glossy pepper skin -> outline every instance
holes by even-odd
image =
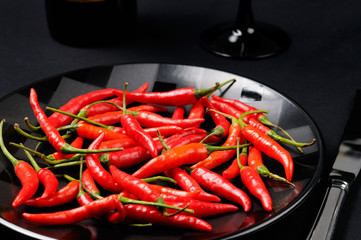
[[[198,143],[192,143],[185,145],[181,146],[171,149],[160,155],[152,159],[145,164],[134,173],[132,175],[138,178],[144,178],[152,176],[163,172],[166,170],[183,165],[195,163],[208,157],[208,151],[204,144]]]
[[[68,183],[67,185],[60,189],[54,194],[48,198],[44,199],[45,198],[38,198],[30,199],[24,202],[25,205],[36,207],[51,207],[58,206],[63,204],[68,203],[73,200],[75,200],[79,191],[79,182],[75,180]]]
[[[261,202],[263,207],[266,211],[272,211],[272,199],[263,181],[257,172],[257,171],[250,167],[246,166],[241,169],[241,173],[240,173],[242,181],[246,186],[253,196],[257,197]]]
[[[245,192],[238,188],[226,179],[220,175],[208,169],[199,167],[192,170],[191,175],[202,187],[211,191],[217,195],[233,202],[239,204],[244,208],[245,212],[250,211],[252,203],[249,197]]]
[[[149,133],[145,132],[136,119],[133,115],[129,114],[124,114],[121,119],[121,123],[124,129],[128,136],[129,136],[139,143],[140,145],[149,151],[152,157],[156,157],[158,154],[158,150],[156,144],[153,139],[150,135]]]
[[[160,211],[155,208],[150,206],[130,204],[125,205],[127,217],[127,219],[143,223],[151,223],[157,225],[169,226],[182,228],[191,229],[199,231],[211,231],[212,227],[209,223],[197,217],[180,214],[170,217],[164,216]]]
[[[114,197],[112,195],[99,199],[79,207],[67,210],[57,212],[49,213],[41,213],[37,214],[25,213],[22,214],[24,218],[34,223],[42,225],[65,225],[72,224],[97,216],[105,214],[117,208],[117,203]]]
[[[21,161],[17,159],[9,152],[5,146],[3,136],[3,127],[5,120],[0,121],[0,145],[1,149],[4,154],[12,164],[14,166],[14,170],[16,175],[20,181],[22,186],[20,190],[15,198],[12,203],[12,206],[15,207],[19,206],[32,197],[36,192],[38,188],[39,180],[36,172],[32,166],[28,163],[24,161]]]
[[[92,177],[100,186],[109,191],[114,193],[118,193],[122,191],[122,189],[117,182],[116,182],[108,171],[104,169],[99,160],[99,158],[97,154],[86,154],[86,164]],[[88,148],[91,149],[97,149],[100,145],[103,139],[104,135],[105,134],[101,134],[98,138],[91,143]]]

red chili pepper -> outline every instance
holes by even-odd
[[[73,224],[78,222],[84,220],[101,215],[105,214],[117,208],[117,203],[114,197],[112,195],[90,202],[90,203],[79,207],[67,210],[57,212],[49,213],[41,213],[37,214],[25,213],[22,214],[24,218],[34,223],[45,225],[64,225]]]
[[[222,138],[228,136],[229,128],[230,128],[230,124],[226,117],[223,116],[215,112],[211,111],[210,114],[215,124],[215,128],[213,130],[213,134]],[[209,109],[214,109],[218,110],[207,97],[204,97],[202,98],[204,106]]]
[[[182,214],[195,216],[199,218],[208,217],[225,213],[237,211],[238,207],[232,204],[218,203],[200,201],[184,202],[176,202],[166,201],[166,204],[183,208],[187,206],[187,209],[191,209],[194,210],[194,214],[188,213],[182,213]],[[169,213],[175,212],[175,210],[171,210],[171,209],[170,208]]]
[[[48,138],[49,141],[52,146],[58,151],[60,151],[64,153],[81,153],[98,152],[113,151],[122,150],[120,149],[106,149],[108,150],[100,149],[94,150],[75,148],[70,145],[67,143],[65,141],[61,136],[55,127],[49,122],[47,117],[41,108],[38,102],[37,94],[33,88],[31,88],[30,97],[30,103],[31,105],[35,115],[42,129]]]
[[[242,112],[256,111],[259,110],[242,102],[236,99],[229,99],[220,97],[213,94],[212,97],[213,99],[217,101],[226,103],[239,110]],[[253,117],[257,119],[260,122],[266,125],[275,127],[275,125],[269,121],[267,117],[262,113],[255,113],[257,114],[249,115],[249,117]]]
[[[232,158],[236,153],[236,149],[231,149],[233,150],[221,151],[217,151],[213,152],[205,159],[199,162],[190,167],[193,168],[202,167],[210,169],[214,168],[226,162]],[[235,146],[237,143],[237,138],[241,136],[241,131],[242,131],[241,127],[238,123],[234,122],[230,127],[228,136],[226,140],[222,146],[224,147],[229,146]]]
[[[9,152],[5,146],[3,136],[3,125],[5,120],[0,121],[0,146],[2,151],[12,164],[13,164],[15,173],[21,183],[22,187],[13,201],[12,204],[13,207],[17,207],[32,197],[36,193],[39,184],[39,180],[37,174],[32,166],[25,161],[21,161],[17,159]]]
[[[129,136],[139,143],[140,145],[149,151],[152,157],[156,157],[158,154],[158,150],[156,144],[153,139],[149,134],[145,132],[136,119],[133,115],[129,114],[125,114],[121,119],[121,124],[125,130],[128,136]]]
[[[254,196],[260,200],[264,209],[267,211],[272,211],[272,199],[262,179],[255,169],[251,168],[252,167],[242,165],[240,161],[240,158],[239,149],[237,149],[237,160],[240,170],[240,174],[242,181],[246,187],[251,193]],[[237,145],[239,145],[239,141],[238,140]],[[252,153],[250,153],[251,155],[252,157]]]
[[[112,175],[116,182],[125,190],[131,194],[135,195],[135,196],[144,201],[154,202],[156,199],[160,197],[160,192],[151,187],[150,184],[145,182],[140,179],[126,173],[120,170],[114,166],[110,164],[109,168]]]
[[[270,172],[267,167],[263,164],[262,154],[260,150],[259,150],[255,147],[250,147],[248,158],[248,165],[252,168],[256,170],[261,177],[264,177],[278,181],[284,182],[294,187],[294,184],[288,181],[284,178],[276,174]],[[244,165],[246,164],[241,164]]]
[[[252,114],[243,117],[243,121],[248,124],[258,129],[276,141],[286,143],[299,148],[309,146],[313,144],[316,140],[314,138],[311,142],[307,143],[296,142],[295,140],[291,139],[285,138],[279,135],[274,131],[270,129],[257,120],[256,119],[254,114]],[[238,119],[240,118],[240,116],[245,112],[242,112],[238,109],[234,108],[233,106],[225,102],[221,102],[213,101],[212,102],[220,111],[230,115]],[[274,126],[279,128],[278,126],[272,125]],[[283,130],[287,135],[289,134],[287,133]]]
[[[121,192],[122,188],[113,178],[111,174],[107,171],[103,167],[100,162],[97,154],[86,154],[86,162],[87,168],[88,168],[93,179],[103,188],[109,191],[114,193],[118,193]],[[104,134],[101,134],[100,136],[89,145],[88,149],[97,149],[100,145],[101,141],[103,140]]]
[[[161,193],[165,193],[175,195],[180,197],[184,197],[196,199],[198,198],[198,193],[199,195],[200,191],[189,192],[167,187],[154,184],[150,184],[150,187]]]
[[[44,191],[42,195],[41,194],[41,198],[47,198],[53,195],[57,190],[59,183],[56,177],[53,172],[48,169],[40,167],[32,156],[28,151],[24,150],[34,169],[35,170],[39,180],[44,187]]]
[[[259,130],[253,127],[254,126],[246,125],[242,120],[238,122],[242,125],[242,133],[245,138],[254,146],[261,151],[270,157],[278,161],[283,165],[285,172],[287,181],[291,181],[292,179],[293,171],[294,167],[292,158],[289,152],[286,150],[274,140]],[[241,115],[241,119],[243,119]]]
[[[186,191],[193,192],[199,192],[196,197],[197,199],[205,201],[212,201],[219,202],[220,198],[216,195],[205,192],[193,178],[184,170],[178,167],[176,167],[165,171],[165,174],[170,177],[174,179],[181,188]]]
[[[136,146],[139,146],[139,144],[133,139],[129,137],[127,138],[123,138],[106,141],[103,141],[100,146],[99,148],[101,149],[118,148],[124,148],[124,149]]]
[[[226,82],[222,84],[216,84],[215,86],[208,89],[196,89],[192,87],[179,88],[179,89],[163,92],[149,92],[141,93],[127,92],[126,95],[127,99],[142,103],[147,103],[160,105],[167,106],[183,106],[196,103],[199,98],[215,91],[224,85],[236,80],[231,80]],[[123,95],[123,92],[119,92],[118,95]]]
[[[177,147],[176,147],[165,152],[157,157],[152,159],[145,164],[132,175],[138,178],[144,178],[152,176],[163,172],[166,170],[183,165],[193,164],[198,162],[207,158],[209,153],[216,151],[234,149],[236,146],[225,147],[213,146],[200,143],[193,143]]]
[[[130,220],[143,223],[151,223],[157,225],[161,225],[178,227],[182,228],[193,229],[199,231],[212,231],[212,226],[203,220],[195,217],[194,216],[190,216],[179,214],[170,217],[164,216],[162,212],[153,207],[149,206],[130,204],[125,205],[127,217]]]
[[[87,116],[91,116],[104,113],[118,110],[118,109],[115,105],[104,103],[101,103],[93,105],[86,109],[86,114]],[[149,85],[149,82],[146,82],[146,83],[136,90],[133,92],[144,92],[148,89]],[[123,101],[123,97],[120,96],[113,99],[107,101],[109,101],[115,103],[119,105],[122,105]],[[128,105],[129,104],[133,102],[127,99],[127,100],[126,104]],[[83,110],[85,108],[84,106]]]
[[[82,174],[82,182],[87,189],[91,192],[95,194],[100,195],[100,192],[93,178],[92,177],[89,169],[85,169],[83,173]]]
[[[193,104],[188,115],[188,119],[201,118],[203,118],[205,113],[205,107],[204,107],[202,98],[200,98],[197,102]]]
[[[184,106],[178,106],[178,108],[177,106],[175,110],[174,110],[171,118],[174,119],[184,119],[184,116],[185,110]]]
[[[119,139],[127,139],[130,137],[125,134],[120,133],[109,129],[96,126],[83,122],[79,122],[76,124],[72,124],[58,129],[61,130],[68,130],[72,131],[76,130],[77,134],[82,137],[88,139],[94,140],[95,139],[102,133],[104,133],[104,141],[114,140]]]
[[[142,111],[140,112],[131,112],[133,113],[137,120],[142,126],[147,128],[165,126],[171,126],[171,125],[180,127],[185,129],[186,128],[196,127],[198,126],[205,121],[203,118],[187,119],[173,119],[161,116],[161,115],[155,113]]]
[[[233,179],[240,175],[240,170],[237,158],[235,159],[234,159],[232,163],[222,174],[223,177],[229,180]],[[241,153],[239,157],[242,166],[248,165],[247,164],[247,148],[243,148]]]
[[[96,115],[91,115],[93,116],[88,117],[88,119],[106,125],[113,125],[119,123],[124,112],[118,109],[118,111],[116,111],[108,112]],[[138,111],[155,112],[165,111],[169,110],[165,107],[152,105],[139,105],[141,106],[132,107],[128,109],[129,111],[140,112]]]
[[[75,180],[71,181],[65,186],[60,189],[54,194],[50,197],[46,199],[40,198],[40,197],[32,199],[30,199],[24,202],[25,205],[35,207],[50,207],[59,206],[72,201],[75,200],[79,191],[79,181]]]
[[[80,110],[83,107],[93,102],[101,100],[106,98],[112,96],[116,95],[116,89],[110,88],[106,89],[103,89],[87,93],[88,94],[81,95],[72,99],[60,108],[60,110],[74,114],[77,114]],[[53,113],[49,118],[49,124],[56,128],[69,124],[73,119],[72,117],[68,116],[58,113]]]
[[[247,194],[238,188],[234,185],[228,180],[224,178],[220,175],[212,171],[205,168],[199,167],[201,168],[196,168],[191,172],[191,176],[203,187],[211,191],[219,196],[229,200],[235,203],[242,205],[245,211],[248,212],[251,208],[251,201]]]

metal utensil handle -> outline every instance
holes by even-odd
[[[338,218],[341,209],[348,191],[350,184],[344,180],[336,179],[331,179],[331,186],[328,187],[327,192],[323,201],[315,222],[312,228],[310,233],[307,238],[309,240],[328,240],[332,238]]]

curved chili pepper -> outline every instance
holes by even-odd
[[[153,139],[149,134],[145,132],[136,119],[133,115],[129,114],[125,114],[121,119],[121,124],[123,127],[128,136],[129,136],[139,143],[140,145],[149,151],[152,157],[156,157],[158,154],[158,150],[156,144]]]
[[[178,106],[178,108],[177,106],[175,110],[174,110],[171,118],[174,119],[184,119],[185,110],[184,106]]]
[[[126,210],[127,218],[134,221],[144,223],[150,223],[158,225],[172,226],[177,227],[197,230],[198,231],[212,231],[212,226],[203,220],[196,217],[178,214],[170,217],[164,216],[160,211],[153,207],[149,206],[130,204],[125,205]]]
[[[112,175],[115,180],[123,189],[139,198],[140,199],[144,201],[154,202],[161,195],[159,191],[151,187],[150,184],[145,182],[140,179],[126,173],[120,170],[114,166],[110,164],[109,168]]]
[[[205,113],[205,107],[204,107],[202,98],[200,98],[197,102],[193,104],[188,115],[188,119],[201,118],[203,118]]]
[[[52,146],[58,151],[60,151],[64,153],[77,153],[102,152],[122,150],[123,149],[106,149],[108,150],[100,149],[94,150],[75,148],[70,145],[67,143],[65,141],[60,135],[56,128],[49,122],[47,117],[41,108],[38,102],[37,94],[33,88],[31,88],[30,97],[30,103],[34,112],[35,115],[42,129],[48,138],[49,141]]]
[[[88,119],[93,121],[107,125],[113,125],[119,123],[121,118],[124,112],[118,109],[120,111],[116,111],[108,112],[96,115],[91,115],[93,116],[88,117]],[[138,106],[132,107],[127,110],[131,111],[138,112],[140,111],[155,112],[167,111],[169,109],[167,108],[162,106],[150,105],[142,105]],[[109,104],[107,105],[112,106],[116,107],[116,106]]]
[[[170,177],[174,179],[180,187],[181,188],[186,191],[193,192],[198,192],[196,198],[200,200],[207,201],[212,201],[219,202],[220,198],[216,195],[205,192],[195,180],[184,170],[178,167],[176,167],[165,171],[165,174]]]
[[[81,177],[82,182],[84,185],[91,193],[95,194],[100,195],[100,192],[93,178],[92,177],[89,169],[85,169],[82,174],[82,179]]]
[[[212,97],[214,100],[222,102],[229,104],[239,110],[243,112],[255,111],[259,110],[242,102],[236,99],[229,99],[220,97],[213,94]],[[249,117],[253,117],[257,119],[260,122],[266,125],[274,127],[277,125],[275,125],[269,121],[267,117],[262,113],[256,113],[252,115],[249,115]]]
[[[107,171],[103,167],[100,162],[97,154],[86,154],[86,164],[93,179],[103,188],[109,191],[114,193],[118,193],[121,192],[122,188],[113,178],[111,174]],[[97,149],[99,146],[102,140],[103,140],[104,135],[103,132],[100,136],[89,145],[88,149]]]
[[[266,134],[273,139],[277,141],[289,144],[298,148],[299,148],[300,152],[302,152],[302,148],[301,150],[300,147],[306,147],[312,145],[317,140],[313,139],[310,143],[305,143],[297,142],[291,138],[292,139],[288,139],[281,136],[274,131],[270,129],[254,118],[252,114],[243,117],[243,121],[248,124],[253,126],[261,131]],[[240,110],[235,108],[231,105],[230,105],[225,102],[210,101],[220,110],[220,111],[230,115],[238,119],[240,118],[240,117],[244,112],[240,111]],[[290,137],[283,129],[282,130]]]
[[[116,89],[110,88],[106,89],[103,89],[87,93],[88,94],[81,95],[72,99],[60,108],[60,110],[74,114],[77,114],[81,108],[93,102],[101,100],[111,96],[115,96]],[[53,113],[49,118],[49,124],[56,128],[69,124],[69,123],[74,119],[69,116],[64,115],[59,113]]]
[[[150,187],[154,189],[162,194],[162,193],[166,193],[174,195],[181,197],[184,197],[196,199],[198,198],[198,193],[199,195],[200,191],[189,192],[167,187],[154,184],[150,184]]]
[[[139,146],[139,144],[133,139],[129,137],[127,138],[123,138],[106,141],[103,141],[100,146],[99,148],[101,149],[118,148],[122,148],[124,149],[136,146]]]
[[[224,178],[220,175],[210,170],[205,168],[200,167],[192,170],[190,175],[204,188],[209,190],[219,196],[241,205],[247,213],[251,208],[251,201],[247,194],[238,188],[234,185],[228,180]]]
[[[103,103],[99,103],[86,108],[86,116],[91,116],[104,113],[118,110],[119,109],[115,106],[111,104]],[[123,101],[123,97],[121,96],[108,100],[109,101],[115,103],[119,105],[122,105]],[[134,91],[135,92],[144,92],[148,89],[149,85],[149,82],[147,82],[144,84],[139,88]],[[131,103],[133,102],[127,99],[126,105],[127,103],[127,105]]]
[[[199,162],[190,167],[193,168],[202,167],[210,169],[214,168],[224,163],[232,158],[236,153],[236,149],[231,149],[233,150],[221,151],[217,151],[213,152],[205,159]],[[237,143],[237,138],[241,136],[241,131],[242,131],[241,127],[237,122],[233,122],[230,126],[228,137],[222,146],[224,147],[229,146],[235,146]]]
[[[276,174],[270,172],[267,167],[263,164],[262,154],[260,150],[259,150],[255,147],[250,147],[248,158],[248,165],[252,168],[256,170],[261,177],[265,177],[270,179],[287,183],[294,187],[294,184],[288,181],[284,178]],[[246,164],[241,164],[244,165]]]
[[[214,146],[204,144],[200,143],[191,143],[189,144],[173,148],[154,158],[149,161],[136,171],[132,175],[138,178],[144,178],[152,176],[156,174],[164,172],[166,170],[183,165],[193,164],[205,159],[208,157],[208,154],[214,151],[224,150],[235,149],[235,146],[224,147]],[[250,145],[248,144],[242,145],[242,147]]]
[[[44,187],[44,191],[42,195],[41,194],[41,198],[47,198],[53,195],[57,190],[59,183],[53,172],[48,169],[40,167],[35,160],[28,151],[24,150],[24,151],[31,163],[34,169],[35,170],[39,180]]]
[[[200,201],[184,202],[176,202],[166,201],[166,203],[170,205],[175,206],[182,208],[187,206],[187,209],[191,209],[195,211],[194,212],[193,214],[184,213],[182,214],[188,215],[192,215],[197,217],[200,218],[213,216],[230,212],[238,211],[238,207],[232,204],[219,203],[209,202]],[[171,213],[176,210],[169,210],[170,214]]]
[[[242,165],[240,161],[240,157],[239,150],[237,147],[237,160],[240,170],[240,174],[242,181],[246,187],[251,193],[254,196],[260,200],[264,209],[267,211],[272,211],[272,199],[262,179],[255,169],[251,168],[252,167]],[[239,140],[238,138],[237,145],[239,145]]]
[[[112,195],[99,199],[98,199],[87,204],[73,209],[56,212],[50,213],[38,213],[40,214],[24,213],[22,214],[24,218],[34,223],[45,225],[64,225],[73,224],[78,222],[84,220],[101,215],[105,214],[117,208],[117,203],[114,197]]]
[[[60,131],[65,130],[72,131],[76,131],[76,133],[80,136],[84,138],[93,140],[97,138],[101,133],[105,133],[104,140],[105,141],[106,141],[118,139],[126,139],[130,137],[125,134],[121,133],[109,129],[96,126],[83,122],[78,122],[78,123],[59,128],[57,129]]]
[[[179,88],[179,89],[163,92],[149,92],[141,93],[127,92],[126,95],[127,99],[142,103],[147,103],[160,105],[167,106],[183,106],[196,103],[199,98],[215,91],[226,84],[236,81],[233,79],[221,84],[216,84],[215,86],[208,89],[198,89],[191,87]],[[119,92],[118,95],[123,95],[123,92]]]
[[[60,189],[54,194],[48,198],[44,199],[44,198],[37,197],[39,198],[30,199],[24,202],[25,205],[35,207],[50,207],[59,206],[63,204],[68,203],[76,199],[77,195],[79,191],[79,181],[75,180],[74,180],[72,181],[71,181],[65,186]]]
[[[240,175],[240,170],[237,157],[235,158],[229,167],[224,171],[223,170],[222,176],[227,179],[230,180]],[[241,153],[239,157],[242,166],[248,165],[247,164],[247,159],[248,161],[247,154],[247,148],[243,148]]]
[[[242,133],[245,138],[254,146],[268,156],[280,162],[283,166],[285,171],[286,179],[290,182],[292,179],[293,171],[294,167],[292,158],[289,152],[286,150],[274,140],[259,130],[254,127],[250,125],[246,125],[242,120],[244,115],[254,112],[247,112],[243,115],[241,115],[239,122],[242,128]]]
[[[230,125],[229,121],[223,116],[215,112],[211,111],[210,114],[215,124],[215,128],[213,130],[212,134],[222,138],[226,136],[228,136]],[[216,109],[215,107],[210,100],[206,97],[202,97],[203,103],[206,108],[211,109]]]
[[[0,146],[2,151],[12,164],[13,164],[15,173],[21,183],[22,187],[13,201],[12,204],[13,207],[16,207],[22,204],[33,196],[36,192],[39,184],[39,180],[36,172],[32,166],[26,162],[17,159],[9,152],[5,146],[3,136],[3,125],[5,120],[0,121]]]

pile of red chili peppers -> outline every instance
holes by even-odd
[[[29,160],[19,160],[8,151],[3,138],[4,119],[0,124],[0,145],[3,153],[14,166],[14,171],[21,184],[21,189],[12,203],[13,207],[26,206],[23,217],[34,224],[47,225],[61,225],[72,224],[90,218],[96,218],[114,224],[145,224],[164,225],[209,232],[213,227],[202,218],[237,211],[250,211],[256,201],[266,211],[273,212],[272,199],[264,182],[265,178],[283,182],[291,187],[294,167],[290,153],[281,144],[291,144],[298,148],[307,147],[315,142],[301,143],[282,137],[268,127],[274,127],[264,115],[265,111],[260,111],[237,100],[223,98],[213,95],[214,91],[235,80],[231,80],[208,89],[183,88],[165,92],[147,92],[148,82],[133,92],[115,89],[106,89],[90,92],[72,99],[59,109],[46,108],[55,112],[48,116],[40,106],[35,88],[30,90],[30,105],[37,120],[37,124],[31,124],[26,117],[29,135],[14,122],[14,127],[20,134],[39,142],[40,147],[33,150],[22,144],[8,143],[24,151]],[[263,163],[263,155],[280,163],[285,171],[279,175],[271,173]],[[32,209],[60,206],[77,200],[79,206],[71,209],[54,212],[39,213]],[[67,185],[59,187],[59,178],[66,179]],[[44,136],[34,138],[34,131]],[[168,106],[175,111],[169,115]],[[168,112],[167,117],[160,112]]]

